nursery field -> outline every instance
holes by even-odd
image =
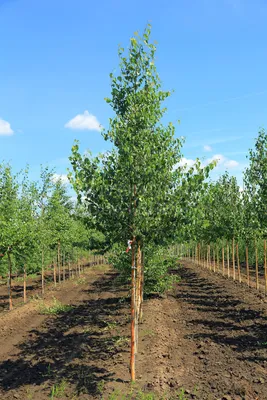
[[[223,168],[237,163],[218,153],[207,159],[200,157],[188,160],[183,153],[184,138],[179,130],[180,119],[162,123],[167,109],[164,103],[173,91],[164,90],[156,66],[157,43],[151,38],[151,25],[147,24],[143,34],[135,32],[127,48],[118,47],[119,67],[110,74],[110,94],[104,100],[110,106],[112,115],[107,126],[101,126],[87,110],[85,116],[108,144],[100,153],[85,148],[86,144],[74,139],[68,159],[70,164],[63,175],[48,166],[40,165],[40,174],[33,179],[28,165],[19,172],[7,161],[0,164],[0,399],[39,400],[51,399],[158,400],[267,400],[267,133],[261,127],[247,156],[248,161],[242,175],[242,188],[238,179]],[[219,166],[221,173],[214,181],[212,171]],[[83,131],[84,127],[78,114],[74,119]]]
[[[11,290],[12,294],[12,300],[13,306],[18,307],[30,300],[41,298],[43,296],[42,291],[42,276],[39,274],[31,274],[27,277],[21,276],[12,276],[12,286]],[[51,267],[46,269],[44,274],[45,292],[47,289],[49,293],[54,290],[56,286],[70,279],[78,279],[85,268],[91,267],[95,265],[103,264],[104,260],[100,257],[92,256],[90,261],[80,260],[80,263],[74,265],[62,266],[60,273],[56,268]],[[0,312],[9,310],[9,300],[7,283],[7,279],[0,279]]]
[[[87,269],[80,280],[66,281],[44,300],[36,300],[0,316],[0,393],[1,399],[116,399],[131,398],[150,399],[154,398],[171,399],[234,399],[267,400],[267,347],[266,338],[267,304],[265,298],[255,290],[198,267],[192,262],[185,262],[173,272],[179,274],[181,279],[167,295],[151,297],[144,302],[144,320],[139,329],[139,352],[137,358],[136,383],[130,384],[129,365],[130,320],[129,315],[129,291],[119,283],[117,274],[107,266],[97,266]],[[52,294],[61,306],[58,314],[51,300]]]

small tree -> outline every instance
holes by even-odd
[[[7,256],[1,261],[7,261],[8,269],[8,289],[9,305],[10,311],[13,307],[12,302],[12,292],[11,288],[12,282],[12,257],[11,255],[13,248],[19,240],[18,219],[17,221],[18,207],[18,184],[15,177],[13,176],[11,168],[9,165],[2,164],[0,167],[0,236],[1,252]]]
[[[53,180],[53,175],[54,171],[46,167],[41,166],[40,181],[36,186],[35,195],[37,205],[38,237],[39,250],[41,254],[41,272],[42,290],[42,294],[44,294],[45,288],[45,273],[44,275],[45,267],[45,262],[49,247],[51,236],[50,226],[47,222],[47,211],[50,198],[52,190],[54,185]]]
[[[65,187],[61,180],[58,180],[54,185],[52,192],[47,204],[45,217],[44,220],[49,230],[49,239],[50,247],[56,250],[57,254],[58,280],[59,284],[61,281],[61,246],[67,238],[68,234],[71,224],[71,217],[70,213],[72,209],[72,204],[68,195]],[[56,274],[54,273],[55,285],[56,283]]]
[[[131,40],[128,56],[123,48],[119,48],[120,72],[117,76],[111,73],[111,97],[105,100],[110,104],[115,115],[110,121],[110,128],[102,133],[104,138],[112,143],[113,149],[105,154],[95,158],[80,155],[77,143],[73,146],[71,160],[75,176],[72,181],[80,199],[83,195],[88,209],[91,226],[104,234],[110,244],[119,243],[126,247],[127,240],[131,240],[131,257],[128,255],[128,266],[132,276],[131,371],[132,380],[135,380],[134,355],[136,351],[135,340],[135,333],[142,302],[144,268],[142,254],[147,246],[166,244],[177,235],[177,225],[181,220],[181,208],[190,204],[185,195],[183,205],[179,204],[182,194],[189,188],[197,191],[202,184],[210,168],[201,169],[199,160],[191,171],[184,172],[177,164],[181,158],[181,140],[174,138],[175,128],[171,122],[166,127],[160,122],[166,110],[162,105],[163,101],[170,96],[170,92],[161,90],[161,83],[155,67],[155,44],[150,43],[150,26],[148,26],[141,38],[137,33]]]

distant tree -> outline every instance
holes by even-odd
[[[245,186],[246,206],[247,220],[251,229],[255,233],[259,235],[267,236],[267,135],[264,129],[261,129],[256,140],[255,149],[251,149],[249,153],[249,167],[245,170],[244,180]]]

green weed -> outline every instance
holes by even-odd
[[[109,395],[108,400],[167,400],[167,399],[166,395],[162,396],[158,396],[157,394],[150,392],[144,392],[140,390],[138,391],[132,388],[130,392],[130,393],[122,395],[118,390]]]
[[[30,296],[30,300],[34,302],[35,301],[43,300],[42,299],[42,297],[38,294],[32,294],[34,295]]]
[[[28,280],[29,279],[35,279],[39,276],[35,273],[31,273],[33,274],[28,274],[26,279]],[[14,278],[14,282],[22,282],[24,281],[24,277],[23,276],[19,276],[21,277]]]
[[[89,334],[93,332],[93,327],[89,326],[87,328],[86,326],[83,330],[84,335],[85,334]]]
[[[63,304],[55,298],[54,297],[52,305],[48,306],[43,303],[40,306],[39,310],[40,314],[45,315],[58,315],[56,314],[67,312],[73,309],[73,306],[69,305],[65,305]]]
[[[116,322],[112,322],[104,321],[106,324],[106,328],[105,326],[103,330],[105,331],[106,330],[111,330],[116,328],[117,327],[117,323]]]
[[[178,395],[177,400],[187,400],[187,397],[185,395],[185,391],[182,387],[182,389],[180,389],[180,391],[176,393],[177,397]]]
[[[115,347],[123,346],[123,345],[128,343],[129,341],[129,337],[125,336],[116,336],[112,337],[112,339]]]
[[[31,389],[27,388],[26,390],[27,400],[33,400],[33,393]]]
[[[66,380],[63,379],[62,381],[57,384],[54,384],[51,390],[50,399],[52,400],[56,398],[60,398],[64,396],[67,385],[67,384]]]
[[[142,331],[141,331],[139,335],[141,337],[150,336],[148,337],[152,337],[156,334],[155,333],[153,330],[149,329],[146,329]]]
[[[81,277],[77,279],[74,284],[77,285],[85,284],[86,283],[86,279],[82,277]]]
[[[44,377],[51,377],[52,373],[51,369],[51,365],[49,364],[48,363],[47,371],[41,375]]]
[[[100,395],[102,395],[104,390],[104,386],[105,384],[104,380],[101,380],[101,381],[97,383],[97,390]]]

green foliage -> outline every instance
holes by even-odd
[[[239,245],[240,260],[245,262],[245,248],[248,247],[249,263],[251,264],[255,263],[255,239],[257,244],[260,265],[264,263],[263,244],[261,240],[267,238],[267,139],[267,135],[262,128],[259,133],[255,143],[255,149],[249,150],[249,165],[245,171],[244,178],[243,190],[240,190],[235,177],[231,177],[228,173],[223,174],[216,182],[212,182],[207,184],[195,204],[196,213],[184,240],[188,242],[192,241],[200,243],[213,243],[213,247],[223,248],[230,244],[230,256],[232,256],[231,242],[233,238]]]
[[[101,131],[104,138],[112,144],[112,150],[93,158],[88,154],[82,156],[79,152],[79,144],[75,141],[70,159],[73,169],[70,178],[80,200],[84,198],[88,213],[88,224],[91,228],[103,233],[106,239],[107,248],[117,243],[120,249],[125,248],[128,239],[135,238],[140,241],[142,249],[145,253],[150,246],[159,247],[166,246],[183,231],[193,213],[192,203],[196,200],[213,164],[202,169],[199,159],[190,170],[180,166],[182,141],[175,137],[175,127],[172,122],[164,126],[161,121],[166,111],[163,102],[170,96],[171,92],[162,90],[160,80],[156,70],[155,61],[156,45],[150,42],[151,27],[148,25],[142,37],[137,34],[130,40],[129,53],[125,52],[123,48],[119,48],[120,68],[118,75],[111,74],[111,97],[106,100],[115,115],[110,121],[109,129]],[[152,273],[165,283],[154,283],[155,290],[160,291],[166,284],[166,273],[157,273],[154,260],[149,265],[146,257],[145,275],[149,274],[149,278],[145,277],[145,284],[151,281]],[[113,264],[120,264],[125,260],[129,272],[131,258],[121,254],[120,259]],[[157,266],[162,272],[166,269],[163,263]],[[118,265],[119,269],[124,270]]]
[[[145,255],[146,259],[145,268],[145,286],[144,291],[146,294],[155,293],[163,293],[168,290],[172,288],[173,284],[178,282],[179,278],[176,274],[172,274],[171,271],[173,269],[177,269],[177,257],[171,255],[166,252],[166,248],[162,248],[158,247],[155,249],[152,247],[146,251]]]
[[[255,149],[251,149],[249,153],[249,159],[250,163],[248,168],[246,169],[244,178],[245,184],[246,217],[246,222],[250,234],[253,231],[267,238],[267,135],[264,129],[261,129],[256,140]]]
[[[201,194],[197,203],[196,202],[197,210],[196,217],[190,227],[189,235],[192,240],[195,237],[198,241],[203,240],[208,243],[216,241],[218,239],[225,239],[229,240],[242,234],[243,224],[243,214],[242,197],[240,193],[240,189],[238,185],[235,177],[231,177],[228,173],[224,173],[216,182],[212,182],[206,185],[205,189]]]
[[[12,267],[12,273],[21,274],[26,266],[27,275],[39,273],[42,267],[51,264],[52,260],[56,260],[58,242],[60,242],[63,261],[73,261],[90,250],[89,244],[90,232],[85,224],[84,211],[82,207],[74,207],[67,193],[67,189],[60,180],[55,181],[53,172],[46,168],[41,167],[40,180],[37,182],[29,180],[28,168],[17,174],[13,173],[10,164],[1,163],[0,169],[0,276],[6,274],[8,270],[8,255],[10,256]],[[97,231],[93,234],[97,237]]]
[[[153,246],[147,246],[144,256],[145,260],[144,267],[145,285],[144,290],[145,294],[162,293],[170,289],[174,283],[179,281],[179,277],[170,273],[172,269],[177,269],[177,257],[168,252],[165,247]],[[120,279],[123,283],[127,283],[130,281],[131,273],[131,254],[125,252],[125,250],[120,244],[115,244],[112,249],[109,256],[108,261],[112,266],[120,272]]]
[[[27,280],[30,279],[35,279],[39,276],[35,273],[31,273],[33,274],[27,274]],[[21,282],[25,279],[24,278],[23,276],[19,277],[18,277],[13,280],[16,282]]]

